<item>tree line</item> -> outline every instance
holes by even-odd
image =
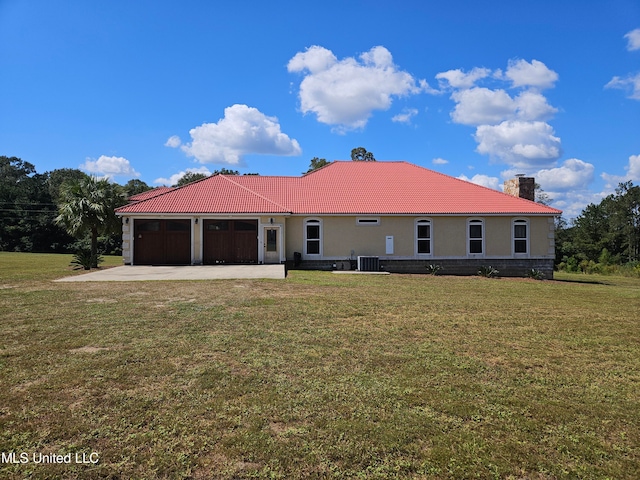
[[[561,218],[557,223],[556,234],[556,266],[562,270],[590,273],[609,273],[623,267],[623,272],[628,271],[640,275],[640,186],[634,186],[632,181],[619,184],[614,193],[606,197],[598,204],[590,204],[570,223]]]

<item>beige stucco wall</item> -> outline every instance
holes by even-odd
[[[287,259],[292,260],[295,252],[304,252],[304,220],[310,218],[321,218],[322,224],[322,258],[333,259],[346,259],[353,255],[377,256],[391,258],[415,258],[415,219],[420,218],[430,219],[432,223],[433,258],[467,258],[467,221],[471,218],[480,218],[484,220],[485,230],[485,257],[512,258],[512,222],[514,218],[526,218],[529,222],[529,250],[528,257],[554,258],[554,217],[446,217],[380,216],[380,225],[358,225],[355,218],[374,218],[369,216],[328,216],[324,217],[278,216],[259,216],[259,248],[263,248],[263,227],[271,224],[269,220],[273,219],[273,225],[279,226]],[[196,265],[202,262],[201,251],[202,227],[204,218],[219,218],[223,216],[198,216],[199,224],[193,224],[193,261]],[[123,262],[131,263],[133,251],[132,239],[133,221],[127,224],[125,216],[123,220]],[[386,236],[393,236],[393,255],[386,255]]]
[[[467,221],[471,218],[478,218],[484,220],[485,244],[484,257],[512,257],[512,223],[515,218],[526,218],[529,222],[529,257],[553,257],[553,217],[468,217],[464,216],[448,217],[438,217],[380,216],[380,225],[356,225],[356,216],[296,217],[286,218],[286,257],[292,260],[294,251],[304,253],[304,220],[310,218],[320,218],[322,222],[322,258],[342,259],[350,257],[352,249],[355,256],[368,255],[392,258],[415,257],[415,219],[420,218],[430,219],[432,223],[433,258],[458,258],[467,257]],[[393,236],[394,255],[386,255],[386,236]]]

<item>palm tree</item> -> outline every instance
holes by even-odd
[[[97,247],[98,234],[114,232],[121,223],[114,213],[114,209],[124,204],[124,196],[119,185],[110,183],[107,179],[99,179],[95,177],[88,177],[69,181],[62,186],[59,207],[59,214],[55,220],[56,224],[63,226],[72,236],[79,237],[89,234],[91,239],[91,266],[95,268],[98,262]]]

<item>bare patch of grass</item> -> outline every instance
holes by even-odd
[[[340,276],[322,272],[291,272],[286,281],[252,280],[155,282],[115,283],[54,283],[49,280],[67,274],[65,260],[45,258],[30,273],[2,269],[0,283],[15,286],[0,290],[0,317],[5,332],[0,339],[0,452],[98,452],[101,461],[94,465],[0,464],[2,478],[281,478],[320,477],[407,478],[640,478],[640,416],[637,400],[640,366],[637,313],[640,309],[640,282],[607,277],[608,284],[430,276]]]

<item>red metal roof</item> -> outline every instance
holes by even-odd
[[[175,189],[172,187],[163,186],[159,187],[137,194],[133,195],[128,198],[128,201],[135,202],[149,199],[156,196],[166,192]]]
[[[405,162],[368,162],[338,161],[300,177],[254,176],[236,176],[216,175],[139,202],[117,209],[118,214],[137,213],[239,213],[258,213],[325,214],[417,214],[425,215],[454,214],[493,214],[560,215],[561,211],[452,177]]]

